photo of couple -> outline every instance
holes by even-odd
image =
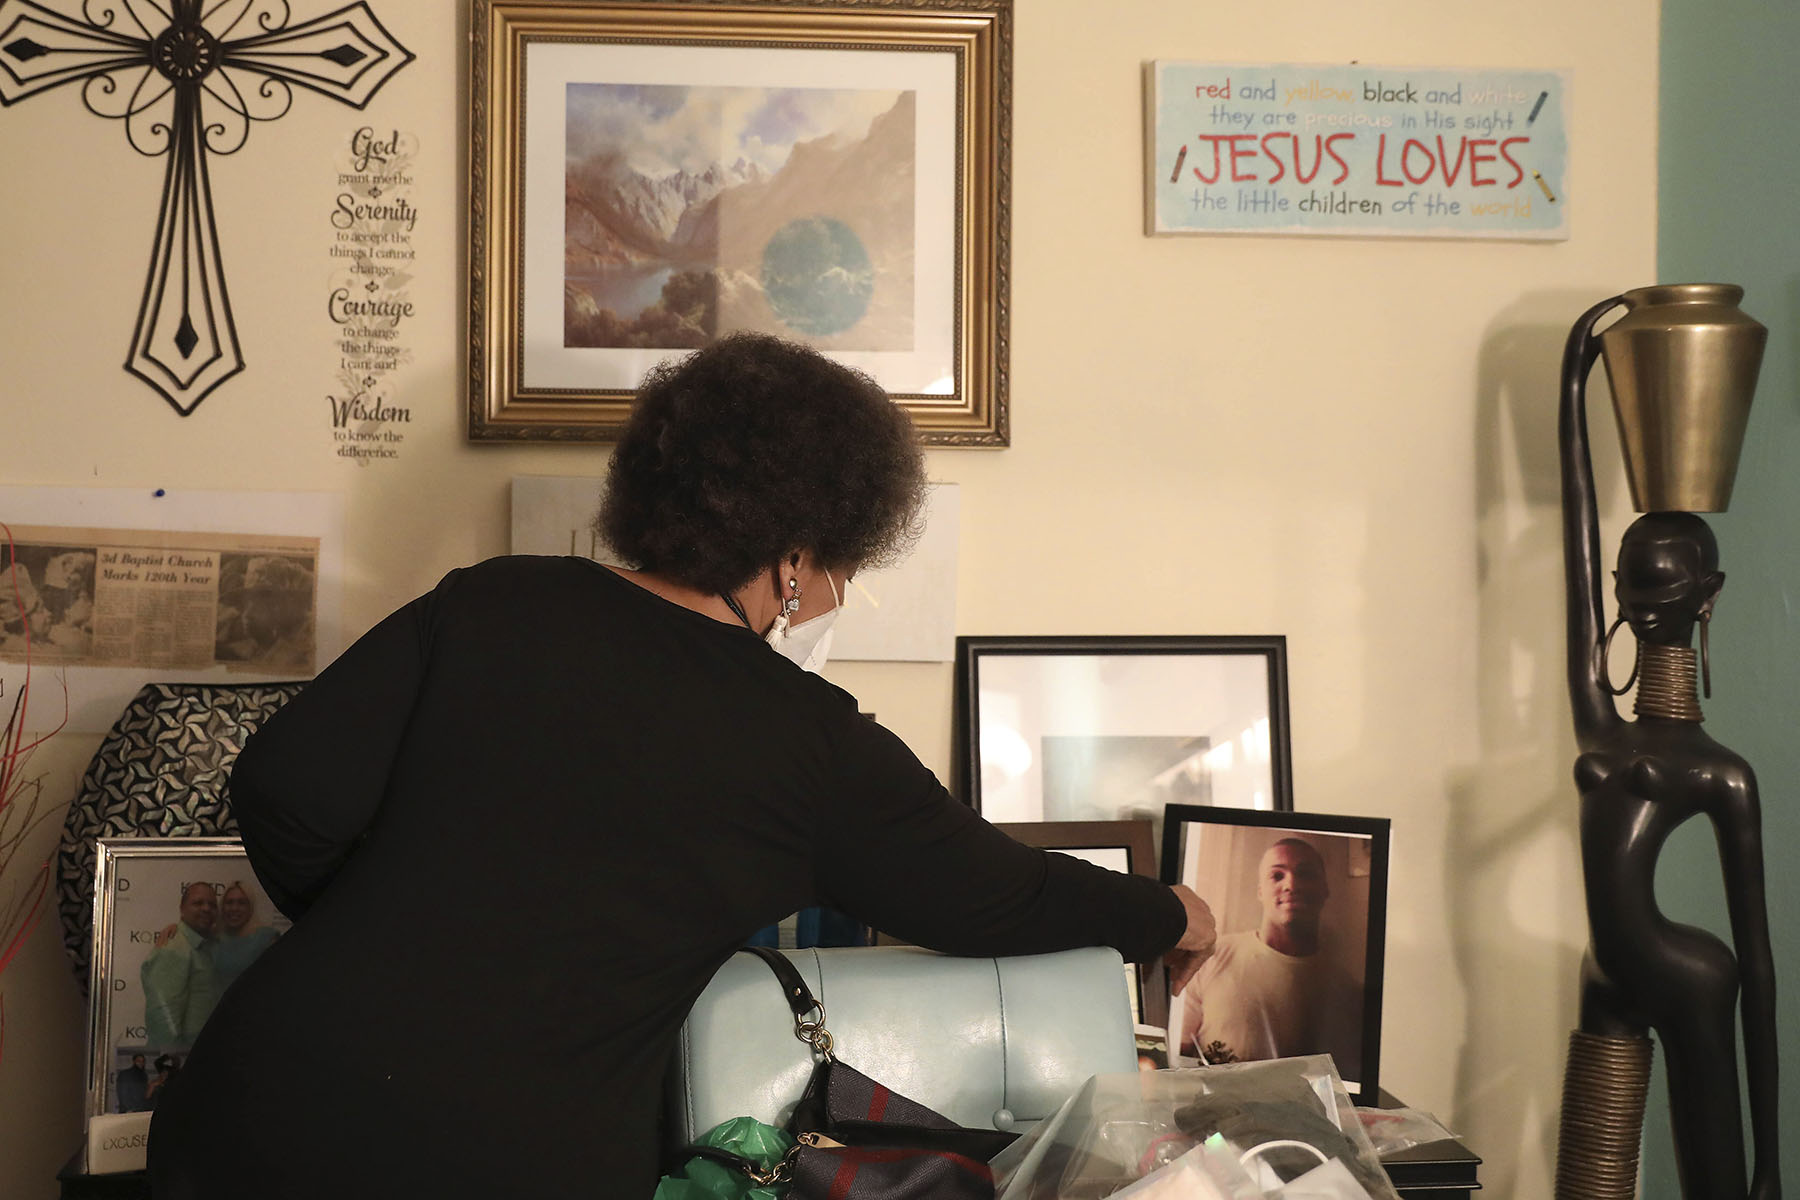
[[[188,883],[180,898],[179,918],[155,933],[154,949],[139,971],[145,1000],[145,1045],[151,1049],[184,1048],[190,1046],[223,992],[249,964],[280,937],[278,930],[256,922],[256,902],[241,880],[223,884],[203,881]]]
[[[94,987],[96,1009],[92,1104],[94,1112],[139,1112],[154,1109],[159,1092],[181,1068],[186,1054],[230,986],[285,933],[291,923],[273,907],[236,840],[102,839],[105,864],[104,913],[97,910]]]
[[[129,1048],[119,1048],[118,1057],[128,1063],[117,1070],[114,1081],[114,1112],[125,1113],[153,1111],[159,1094],[181,1069],[181,1056],[167,1053],[157,1055],[153,1067],[146,1067],[147,1056],[141,1052],[131,1052]]]

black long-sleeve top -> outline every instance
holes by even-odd
[[[827,902],[903,939],[952,953],[1010,955],[1105,943],[1137,961],[1165,952],[1184,930],[1183,907],[1166,887],[1017,844],[954,801],[897,738],[860,714],[852,697],[773,652],[752,632],[675,605],[585,559],[505,558],[457,571],[362,638],[242,748],[229,793],[256,876],[295,925],[224,997],[154,1121],[150,1164],[159,1198],[539,1195],[647,1198],[654,1187],[664,1071],[682,1020],[717,967],[751,932],[811,903]]]

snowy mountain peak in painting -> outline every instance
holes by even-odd
[[[567,235],[571,266],[584,261],[595,265],[659,256],[690,208],[705,203],[725,189],[765,178],[760,168],[741,159],[730,167],[714,164],[696,175],[683,171],[652,179],[614,157],[569,164],[566,177]]]
[[[915,96],[910,92],[689,88],[658,98],[660,124],[635,129],[620,120],[621,111],[640,120],[646,112],[634,93],[610,104],[603,85],[590,85],[579,110],[573,104],[565,190],[565,345],[675,348],[702,345],[724,331],[754,329],[802,339],[824,348],[905,349],[912,345],[915,158]],[[630,165],[672,160],[689,165],[657,175]],[[593,116],[594,128],[574,128],[581,115]],[[710,163],[696,146],[717,152]]]

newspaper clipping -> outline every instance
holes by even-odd
[[[314,673],[319,538],[15,525],[11,545],[0,544],[0,661],[24,662],[29,638],[31,661],[45,665],[156,668],[221,666],[250,672]]]

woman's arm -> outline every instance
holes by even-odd
[[[864,718],[853,716],[839,742],[840,792],[821,812],[815,873],[821,895],[887,934],[934,949],[966,955],[1028,954],[1092,945],[1112,945],[1130,962],[1148,961],[1175,947],[1189,927],[1188,910],[1172,890],[1152,879],[1108,871],[1066,855],[1050,853],[1018,843],[954,800],[895,736]]]
[[[228,794],[252,867],[275,905],[290,918],[299,918],[343,864],[381,806],[394,756],[408,723],[424,667],[434,592],[396,611],[359,640],[247,741],[233,768]]]
[[[1217,927],[1214,915],[1204,901],[1187,885],[1175,885],[1172,889],[1184,907],[1186,918],[1186,930],[1177,945],[1165,955],[1170,991],[1176,995],[1184,994],[1186,987],[1212,955],[1217,941]],[[1193,1002],[1198,1006],[1197,996]]]

